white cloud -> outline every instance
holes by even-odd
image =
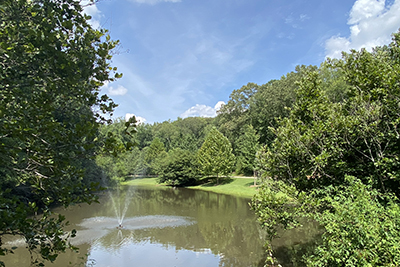
[[[325,48],[327,52],[327,57],[334,58],[340,58],[341,56],[342,51],[346,51],[350,50],[351,44],[351,42],[347,39],[349,38],[339,37],[332,37],[326,42],[325,47]]]
[[[351,24],[355,24],[360,22],[361,21],[378,16],[384,11],[385,7],[385,0],[357,0],[354,4],[350,13],[350,17],[348,23]]]
[[[92,17],[90,21],[89,19],[89,22],[94,29],[99,29],[100,27],[100,20],[102,16],[101,11],[97,8],[96,4],[92,3],[88,0],[84,0],[80,3],[83,7],[83,12]]]
[[[134,116],[136,115],[130,113],[126,113],[125,117],[125,121],[128,121],[131,117],[135,117],[136,118],[137,124],[142,124],[146,122],[146,119],[142,117],[138,116]]]
[[[218,101],[214,108],[216,111],[216,112],[219,111],[222,107],[222,106],[226,104],[224,101]]]
[[[358,50],[362,48],[369,50],[374,47],[384,45],[390,42],[392,33],[397,32],[400,25],[400,0],[395,0],[392,5],[385,7],[385,0],[357,0],[354,4],[350,12],[348,21],[350,32],[350,37],[334,36],[327,40],[325,44],[326,55],[327,57],[336,58],[340,57],[342,51],[349,51],[350,49],[354,49]]]
[[[194,117],[214,117],[217,115],[217,111],[226,103],[222,101],[219,101],[214,107],[214,108],[209,106],[196,104],[196,105],[190,108],[180,115],[181,118]]]
[[[181,0],[131,0],[131,1],[139,3],[154,5],[161,2],[170,2],[174,3],[181,2]]]
[[[129,91],[124,86],[120,85],[117,86],[117,88],[115,88],[111,86],[109,86],[109,83],[105,83],[105,84],[102,89],[102,90],[106,89],[107,90],[109,95],[111,96],[115,96],[120,95],[120,96],[124,95]]]

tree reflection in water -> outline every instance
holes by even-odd
[[[85,205],[78,205],[67,210],[61,208],[54,211],[64,214],[71,224],[70,229],[78,229],[77,237],[70,240],[80,248],[80,254],[70,252],[60,255],[55,264],[48,266],[70,266],[69,262],[78,267],[82,257],[86,265],[95,264],[96,267],[107,266],[218,266],[232,267],[253,266],[263,266],[266,258],[264,246],[264,233],[259,226],[255,216],[248,206],[249,199],[240,198],[208,192],[179,188],[157,188],[135,187],[120,191],[120,196],[125,198],[126,194],[132,194],[131,201],[127,210],[122,228],[118,228],[118,224],[112,202],[106,192],[100,198],[100,204]],[[275,246],[278,252],[284,254],[290,254],[292,249],[300,246],[302,241],[309,242],[304,236],[314,229],[311,225],[309,231],[291,233],[276,241]],[[23,263],[26,256],[21,247],[19,254],[13,256],[12,260],[6,261],[7,267],[22,266],[30,266]],[[293,259],[285,259],[289,264]]]

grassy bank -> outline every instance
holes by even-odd
[[[137,178],[120,183],[123,185],[133,185],[150,186],[156,186],[160,185],[157,182],[157,178],[151,177],[152,178],[145,177],[143,178]]]
[[[201,185],[186,187],[188,188],[200,190],[209,191],[217,193],[226,194],[240,197],[251,198],[257,191],[256,187],[252,187],[254,180],[247,178],[233,178],[221,180],[219,184],[215,184],[212,179],[210,182],[208,178],[204,178]],[[165,186],[167,185],[157,183],[157,178],[136,178],[122,183],[128,185],[153,186]]]

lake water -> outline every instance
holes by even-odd
[[[180,266],[184,267],[207,266],[241,266],[263,266],[265,260],[264,243],[264,234],[258,225],[254,214],[249,208],[248,199],[183,188],[141,187],[134,187],[130,186],[111,193],[104,192],[100,198],[100,204],[88,205],[84,204],[71,207],[67,210],[59,209],[54,211],[64,214],[71,224],[68,228],[78,230],[77,237],[71,239],[71,243],[80,249],[79,253],[69,251],[59,256],[55,263],[45,266],[90,266],[101,267],[116,266],[120,267],[129,266]],[[7,267],[22,266],[29,266],[30,256],[21,243],[15,254],[0,258],[5,262]],[[120,216],[126,211],[121,228],[116,213]],[[18,241],[12,245],[18,245]]]
[[[119,190],[103,192],[100,197],[100,203],[89,205],[85,204],[73,206],[66,210],[61,208],[53,210],[64,215],[71,224],[66,230],[78,230],[76,238],[70,239],[71,243],[79,248],[79,253],[69,250],[65,253],[59,255],[55,263],[46,263],[46,266],[121,267],[205,267],[239,267],[264,266],[266,256],[264,247],[265,233],[260,229],[253,211],[249,207],[249,199],[241,198],[209,192],[180,188],[126,186]],[[306,222],[304,227],[280,233],[280,238],[275,239],[272,244],[276,255],[283,267],[302,266],[302,257],[308,250],[313,248],[314,241],[321,232],[315,224]],[[2,238],[6,246],[19,246],[14,254],[0,258],[9,267],[17,267],[30,266],[30,256],[22,240],[7,240]],[[122,227],[118,227],[123,216]]]

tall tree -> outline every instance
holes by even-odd
[[[135,134],[135,138],[136,142],[138,145],[139,149],[143,149],[145,147],[150,145],[152,140],[153,140],[153,133],[152,128],[153,130],[153,125],[149,124],[142,123],[137,126],[137,133]]]
[[[230,98],[227,104],[222,106],[218,113],[216,120],[216,124],[219,126],[219,130],[229,139],[235,149],[235,143],[245,125],[251,125],[250,108],[251,103],[254,95],[257,91],[259,87],[256,83],[248,83],[247,85],[243,86],[239,89],[235,90],[231,93]]]
[[[157,160],[160,158],[166,157],[167,156],[164,144],[162,143],[158,137],[156,137],[152,142],[148,148],[147,146],[144,150],[144,158],[146,162],[147,166],[147,173],[150,174],[155,174],[155,171],[157,167]]]
[[[236,157],[237,161],[236,168],[236,173],[242,173],[248,175],[252,175],[255,170],[255,160],[256,154],[259,149],[259,145],[258,141],[259,137],[256,132],[254,128],[250,125],[245,127],[241,135],[238,139],[236,143]]]
[[[317,66],[308,66],[302,65],[296,67],[294,72],[287,73],[278,80],[273,80],[259,87],[257,91],[254,95],[250,105],[251,117],[251,123],[259,135],[261,144],[271,144],[275,137],[275,134],[271,131],[270,127],[274,128],[278,126],[278,119],[287,117],[289,114],[292,106],[296,99],[296,93],[298,89],[298,83],[309,71],[316,70]]]
[[[63,217],[50,217],[49,205],[54,202],[67,206],[73,202],[94,200],[94,195],[90,192],[96,186],[85,184],[83,163],[94,155],[94,148],[101,145],[96,138],[100,121],[105,121],[101,113],[110,113],[116,105],[105,95],[100,96],[99,88],[105,83],[121,76],[110,67],[109,62],[111,58],[110,51],[117,45],[116,41],[111,41],[105,30],[93,30],[87,21],[89,17],[82,14],[82,8],[77,0],[2,0],[0,6],[0,174],[0,256],[9,251],[1,244],[1,237],[5,235],[20,235],[26,239],[29,251],[37,250],[42,259],[53,261],[59,252],[65,251],[67,244],[62,229]],[[41,216],[27,217],[39,209],[42,211]]]
[[[200,163],[202,170],[205,175],[217,175],[217,184],[218,182],[218,177],[221,175],[225,176],[229,175],[232,171],[233,166],[235,158],[232,152],[231,144],[227,138],[220,132],[214,127],[213,127],[206,137],[206,138],[198,153],[198,159]]]

